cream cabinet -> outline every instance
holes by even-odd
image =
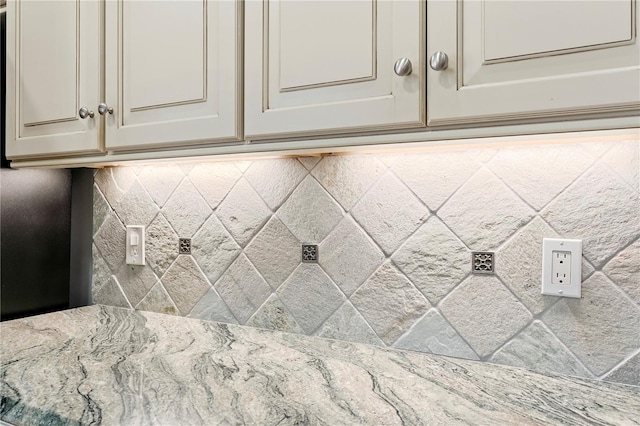
[[[113,151],[154,149],[242,139],[241,76],[241,3],[233,1],[102,1],[89,0],[31,1],[9,1],[8,24],[7,85],[8,89],[7,152],[10,158],[43,157]]]
[[[424,35],[425,3],[417,0],[401,1],[354,0],[343,1],[290,0],[246,1],[245,22],[245,132],[248,139],[261,139],[338,134],[348,132],[414,128],[425,127],[425,39]]]
[[[640,45],[637,38],[637,0],[536,1],[462,0],[461,1],[428,1],[427,46],[432,59],[427,75],[428,87],[428,122],[430,126],[576,116],[638,110],[640,106]]]

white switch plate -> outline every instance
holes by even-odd
[[[138,225],[128,225],[126,228],[126,264],[135,265],[145,265],[145,243],[144,239],[145,233],[145,227]]]
[[[560,239],[544,238],[543,243],[542,266],[542,294],[565,297],[581,298],[582,240]]]

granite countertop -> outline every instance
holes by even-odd
[[[156,424],[169,425],[230,424],[267,425],[335,425],[508,424],[512,425],[561,424],[640,424],[640,393],[637,388],[585,379],[543,375],[520,369],[323,339],[102,306],[93,306],[0,323],[1,394],[0,419],[20,425],[49,424]]]

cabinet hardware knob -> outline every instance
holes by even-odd
[[[86,107],[81,107],[78,112],[79,116],[81,119],[85,119],[88,117],[92,118],[94,117],[94,113],[93,111],[89,111]]]
[[[111,114],[113,114],[113,107],[109,107],[106,103],[100,103],[98,107],[98,111],[100,115],[105,115],[106,113]]]
[[[397,75],[402,77],[405,76],[410,75],[412,71],[412,64],[411,62],[408,58],[404,57],[397,60],[394,65],[394,71]]]
[[[436,51],[430,58],[429,63],[431,68],[435,71],[441,71],[447,69],[448,65],[448,58],[447,54],[441,51]]]

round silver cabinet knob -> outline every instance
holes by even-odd
[[[106,113],[111,114],[113,114],[113,108],[108,106],[106,103],[100,103],[98,107],[98,111],[100,115],[105,115]]]
[[[78,112],[79,116],[81,119],[85,119],[88,117],[92,118],[94,117],[94,113],[93,111],[89,111],[86,107],[81,107]]]
[[[448,65],[448,58],[447,54],[441,51],[436,51],[430,58],[429,64],[432,69],[436,71],[441,71],[447,69]]]
[[[404,57],[397,60],[394,65],[394,71],[397,75],[402,77],[405,76],[410,75],[412,71],[412,64],[411,62],[408,58]]]

